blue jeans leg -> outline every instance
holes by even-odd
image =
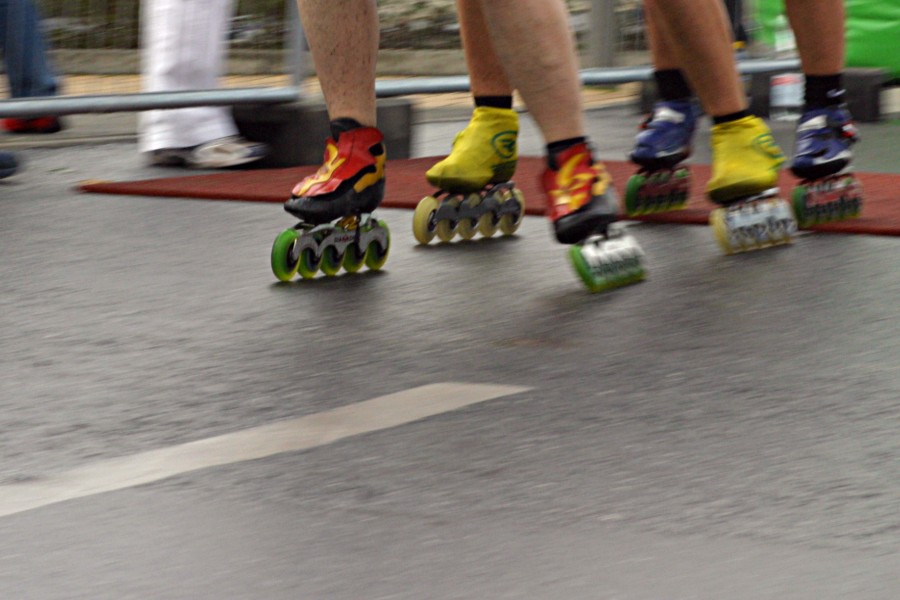
[[[32,0],[0,0],[0,48],[3,54],[12,97],[56,96],[58,86],[56,76],[48,62],[47,49],[40,26],[38,10]]]

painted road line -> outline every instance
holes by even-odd
[[[65,501],[146,484],[195,470],[267,457],[282,453],[307,450],[353,436],[394,427],[482,402],[527,391],[532,388],[512,386],[454,383],[450,382],[423,386],[303,417],[124,457],[102,461],[66,472],[39,482],[0,486],[0,517],[6,516]]]

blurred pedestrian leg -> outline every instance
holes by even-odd
[[[53,96],[59,91],[57,78],[48,60],[47,49],[40,26],[38,10],[32,0],[0,0],[0,49],[2,49],[11,97],[18,98]],[[16,133],[55,133],[61,129],[61,123],[55,116],[23,119],[5,119],[4,126],[7,130]]]

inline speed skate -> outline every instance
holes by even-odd
[[[505,235],[512,235],[518,229],[525,212],[524,197],[511,180],[516,168],[517,154],[518,115],[513,109],[480,106],[475,108],[472,119],[465,129],[457,134],[450,155],[433,166],[426,174],[427,181],[437,188],[437,192],[422,199],[415,209],[413,220],[413,233],[419,244],[428,244],[435,236],[447,243],[457,235],[466,240],[473,238],[478,231],[485,237],[492,237],[499,229]]]
[[[793,189],[792,202],[800,227],[855,218],[861,214],[863,197],[861,184],[848,169],[852,157],[851,146],[858,141],[858,133],[845,106],[838,105],[809,110],[802,115],[798,123],[795,154],[790,166],[791,170],[802,182]]]
[[[778,196],[778,170],[785,159],[766,125],[758,117],[748,116],[734,121],[714,125],[712,129],[712,149],[713,157],[712,176],[707,185],[707,193],[711,200],[722,206],[711,213],[710,224],[717,240],[726,254],[731,254],[791,243],[798,226],[789,204]]]
[[[625,195],[625,213],[630,216],[670,211],[683,208],[689,199],[691,178],[689,169],[681,164],[690,156],[692,140],[700,110],[693,100],[672,100],[657,102],[651,115],[645,119],[637,136],[635,148],[630,154],[629,159],[641,169],[627,181]]]
[[[303,279],[313,278],[319,270],[327,276],[333,276],[342,269],[353,274],[365,265],[372,270],[380,270],[387,260],[390,244],[390,234],[386,224],[371,215],[384,196],[386,154],[381,132],[374,128],[362,126],[344,119],[332,122],[332,138],[327,140],[324,161],[318,172],[302,180],[294,189],[291,197],[284,205],[285,210],[298,218],[301,222],[278,235],[272,247],[271,264],[273,272],[280,281],[290,281],[298,272]]]
[[[580,143],[550,157],[542,181],[548,203],[548,215],[558,242],[572,245],[568,253],[569,259],[578,275],[591,292],[600,292],[644,280],[643,252],[636,240],[625,232],[624,227],[616,224],[618,204],[610,176],[602,164],[593,161],[590,150],[586,143]]]

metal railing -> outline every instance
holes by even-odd
[[[279,5],[278,15],[260,16],[260,9],[280,0],[239,0],[229,36],[230,73],[218,90],[143,93],[139,91],[138,60],[138,0],[38,0],[45,15],[44,28],[64,83],[88,76],[97,82],[88,89],[107,93],[69,93],[48,97],[0,100],[0,117],[28,118],[37,116],[139,111],[161,108],[294,102],[303,96],[301,83],[311,72],[294,1]],[[582,81],[589,85],[611,85],[648,80],[651,74],[643,29],[643,14],[638,0],[569,0],[573,30],[588,65],[595,67],[582,71]],[[381,0],[383,51],[408,51],[413,61],[431,51],[458,51],[461,57],[453,0],[433,0],[425,4],[406,0]],[[398,79],[379,78],[375,93],[380,97],[469,91],[469,79],[463,75]],[[741,72],[796,68],[796,61],[753,61],[741,64]],[[117,89],[102,86],[102,82],[126,78],[128,86]]]

